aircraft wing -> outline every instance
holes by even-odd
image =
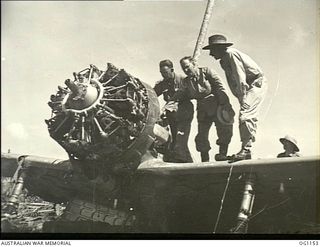
[[[9,153],[1,153],[1,176],[5,177],[9,177],[13,176],[15,172],[18,167],[18,163],[22,161],[24,168],[30,167],[34,167],[45,168],[63,170],[67,171],[71,169],[71,164],[69,161],[65,160],[51,158],[38,156],[28,155],[15,154]]]
[[[217,222],[219,211],[221,215],[217,230],[219,232],[228,233],[232,225],[236,225],[236,220],[240,210],[241,201],[243,200],[245,183],[248,175],[254,177],[253,184],[253,192],[254,196],[253,211],[250,220],[248,233],[320,233],[320,156],[313,156],[309,157],[280,158],[272,159],[260,159],[239,161],[234,163],[222,162],[188,163],[165,163],[156,159],[143,162],[138,168],[138,173],[142,176],[150,176],[154,183],[161,187],[162,183],[164,188],[157,193],[163,197],[163,201],[171,201],[176,211],[168,217],[176,222],[174,226],[179,225],[179,230],[183,229],[188,232],[188,227],[183,227],[191,224],[193,231],[214,231],[214,222]]]
[[[221,162],[180,163],[167,163],[156,159],[144,161],[138,168],[138,172],[156,175],[173,175],[196,174],[209,174],[228,173],[232,165],[233,169],[233,172],[237,173],[252,172],[260,174],[276,176],[275,171],[284,171],[288,173],[301,170],[315,168],[320,169],[320,156],[312,156],[308,157],[296,157],[282,158],[262,159],[244,160],[232,163],[228,163],[227,161]]]
[[[31,155],[7,154],[1,153],[1,177],[10,177],[14,176],[20,162],[21,168],[26,171],[26,175],[24,179],[24,186],[32,193],[39,196],[44,200],[57,203],[66,202],[78,194],[89,197],[91,196],[92,188],[95,183],[91,181],[83,174],[75,171],[72,166],[70,161],[45,157]],[[103,191],[103,185],[101,189]]]
[[[188,163],[166,163],[157,159],[150,159],[141,163],[127,187],[128,192],[124,197],[133,199],[138,217],[149,223],[143,231],[150,229],[156,232],[164,231],[182,233],[213,232],[215,223],[217,223],[217,233],[228,233],[231,227],[235,225],[243,196],[247,174],[254,175],[253,187],[255,196],[253,210],[249,225],[249,233],[277,233],[277,231],[288,233],[302,233],[319,232],[320,218],[320,202],[319,198],[320,182],[320,156],[307,157],[247,160],[233,163],[223,162]],[[105,198],[113,198],[115,191],[109,181],[91,180],[80,173],[74,173],[70,161],[34,156],[10,154],[1,154],[1,168],[2,176],[13,176],[19,161],[23,162],[23,166],[28,172],[25,183],[29,191],[34,192],[45,200],[59,202],[67,201],[74,197],[87,201],[92,202],[93,191],[95,196],[94,203],[105,204]],[[165,229],[151,228],[155,226],[160,226]],[[221,213],[218,224],[218,213]]]

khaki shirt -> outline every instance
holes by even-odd
[[[220,62],[221,66],[225,72],[228,84],[232,92],[238,99],[242,99],[248,89],[250,89],[257,80],[261,80],[263,77],[263,73],[259,66],[247,55],[233,48],[228,48],[226,54],[221,58]]]
[[[175,116],[178,121],[192,121],[193,116],[194,112],[193,105],[190,99],[186,98],[180,101],[178,105],[175,103],[173,106],[174,101],[174,97],[176,93],[182,86],[184,77],[175,73],[174,74],[174,78],[168,80],[164,79],[156,83],[154,87],[155,93],[156,91],[157,96],[163,95],[163,98],[166,102],[166,110],[172,112],[177,112],[177,115]]]
[[[182,85],[182,81],[184,77],[175,73],[174,74],[174,78],[172,79],[164,79],[160,81],[159,81],[155,84],[154,89],[157,95],[158,96],[163,95],[163,99],[167,102],[172,100],[172,98],[176,92],[181,86]]]
[[[182,81],[182,85],[177,92],[174,98],[179,101],[190,99],[197,99],[197,110],[214,112],[215,113],[218,102],[221,104],[225,104],[229,103],[229,99],[226,93],[220,78],[214,71],[206,67],[202,67],[204,68],[200,68],[200,74],[198,80],[196,80],[193,78],[187,77]]]

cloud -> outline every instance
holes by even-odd
[[[28,133],[25,128],[22,124],[23,123],[12,123],[8,125],[7,129],[9,134],[13,137],[19,139],[27,139],[28,135]]]

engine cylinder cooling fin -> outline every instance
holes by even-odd
[[[93,65],[77,73],[73,73],[74,79],[66,79],[64,87],[59,86],[56,94],[52,94],[48,103],[52,110],[52,117],[46,121],[50,135],[55,140],[66,150],[71,158],[78,160],[92,160],[105,163],[126,162],[137,162],[149,147],[154,140],[153,127],[159,116],[159,105],[156,94],[150,86],[144,83],[137,78],[132,76],[122,69],[118,69],[109,62],[105,71],[99,69]]]

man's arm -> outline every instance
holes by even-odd
[[[230,62],[232,74],[232,78],[235,82],[238,88],[239,95],[238,96],[239,101],[242,102],[244,96],[247,90],[248,86],[246,82],[246,78],[245,69],[240,57],[236,54],[232,53],[230,53]]]
[[[229,99],[229,98],[226,93],[225,89],[220,78],[217,73],[216,73],[212,70],[208,69],[206,73],[206,77],[208,81],[209,81],[212,89],[211,92],[218,97],[219,103],[222,104],[230,104]]]
[[[204,97],[205,97],[209,95],[210,94],[211,94],[212,89],[209,81],[205,80],[198,82],[198,95],[201,97],[199,98]]]

